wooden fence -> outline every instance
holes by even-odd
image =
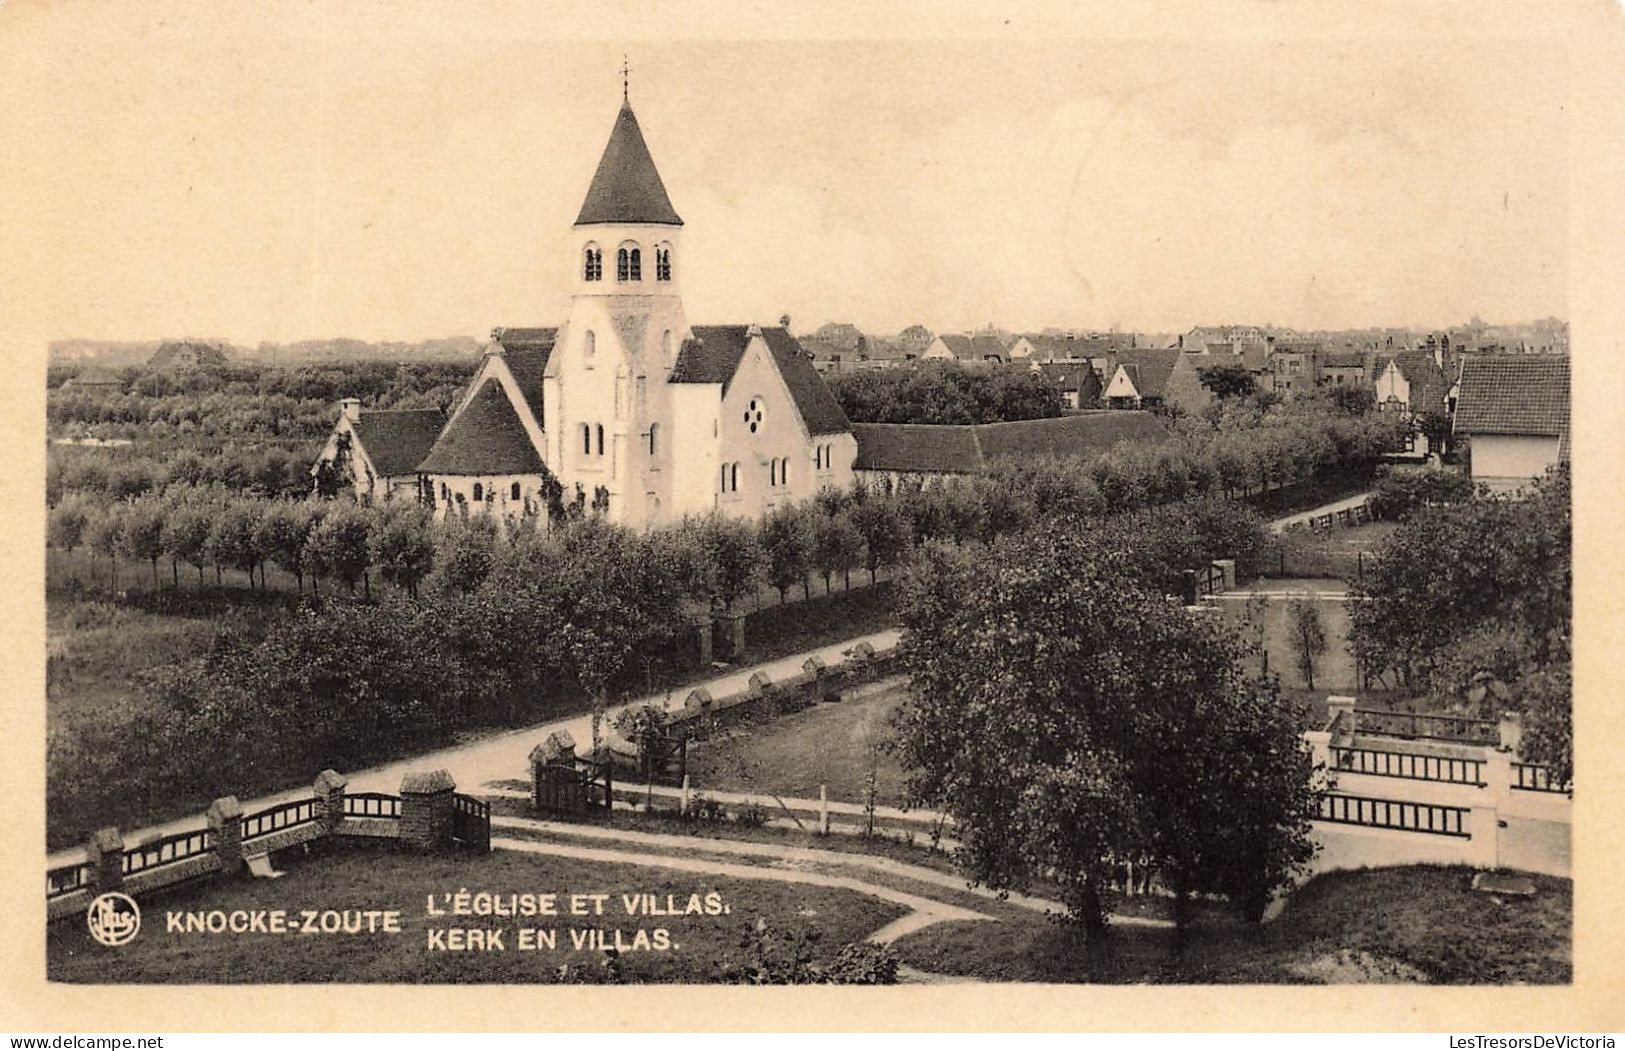
[[[1372,748],[1334,745],[1330,749],[1336,771],[1357,774],[1481,787],[1485,784],[1483,760],[1411,753]]]
[[[1320,798],[1318,819],[1322,821],[1399,831],[1467,838],[1471,837],[1467,819],[1470,808],[1331,793],[1326,793]]]

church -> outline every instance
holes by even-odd
[[[366,497],[414,490],[437,514],[547,515],[549,485],[561,486],[565,504],[578,499],[615,522],[642,528],[714,511],[752,518],[782,504],[809,499],[822,487],[849,487],[858,450],[851,425],[806,352],[785,328],[752,324],[690,326],[681,296],[683,223],[671,202],[628,99],[624,99],[573,228],[571,299],[563,324],[552,328],[498,328],[473,379],[438,427],[392,426],[389,411],[365,411],[349,401],[322,457],[346,456],[359,493]]]

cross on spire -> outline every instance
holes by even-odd
[[[627,56],[623,52],[623,64],[620,71],[623,79],[623,102],[629,101],[629,80],[630,68]]]

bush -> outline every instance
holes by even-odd
[[[1421,507],[1463,503],[1472,497],[1474,488],[1471,478],[1461,471],[1442,468],[1392,468],[1385,465],[1378,470],[1369,504],[1372,514],[1379,519],[1403,521]]]

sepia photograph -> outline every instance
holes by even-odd
[[[1575,615],[1573,464],[1586,459],[1573,370],[1620,352],[1618,331],[1574,328],[1581,281],[1619,281],[1578,267],[1581,29],[1593,14],[1618,44],[1620,5],[1554,5],[1563,27],[1387,4],[1381,30],[1264,5],[1280,23],[1227,28],[1211,11],[1180,31],[1133,31],[1051,35],[1012,12],[967,15],[952,34],[873,24],[843,37],[801,10],[770,31],[717,10],[692,34],[633,4],[589,32],[554,4],[0,4],[0,35],[24,104],[7,119],[8,258],[38,319],[11,435],[26,460],[16,601],[35,604],[42,637],[8,627],[43,670],[8,689],[8,725],[32,724],[11,794],[41,807],[14,860],[38,951],[8,965],[53,989],[140,998],[165,987],[920,986],[934,998],[984,987],[1266,987],[1574,987],[1578,941],[1613,937],[1576,923],[1577,803],[1615,764],[1576,762],[1576,709],[1618,696],[1597,679],[1576,692],[1576,635],[1618,636]],[[272,1026],[271,1016],[237,1019],[216,987],[213,1028]]]

